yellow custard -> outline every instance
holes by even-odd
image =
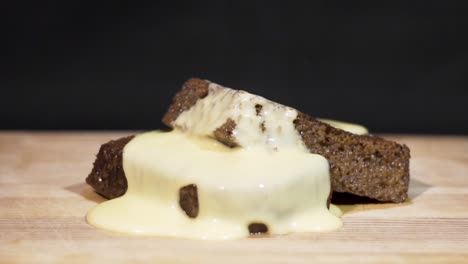
[[[253,223],[263,223],[271,234],[284,234],[294,232],[317,232],[334,230],[342,226],[339,209],[331,205],[327,209],[327,200],[330,194],[330,178],[328,161],[324,157],[309,153],[293,123],[298,114],[296,110],[248,93],[229,89],[210,83],[208,96],[197,101],[195,105],[180,114],[172,124],[175,129],[171,132],[149,132],[137,136],[126,145],[123,152],[123,167],[128,183],[128,189],[124,196],[101,203],[88,213],[87,219],[90,224],[103,229],[132,234],[170,236],[197,239],[218,240],[235,239],[249,236],[248,226]],[[198,215],[194,218],[189,217],[179,205],[179,192],[182,187],[196,184],[199,207]],[[214,139],[213,132],[230,118],[236,123],[233,135],[239,147],[229,148]],[[333,126],[355,133],[368,133],[363,127],[324,119]]]
[[[119,232],[150,235],[173,236],[198,239],[234,239],[249,236],[248,225],[252,223],[264,223],[271,234],[283,234],[294,232],[327,231],[341,227],[340,219],[328,211],[326,202],[330,191],[329,169],[327,160],[321,156],[292,149],[285,149],[280,152],[255,147],[247,149],[239,148],[231,149],[211,139],[193,137],[176,131],[166,133],[160,132],[150,132],[137,136],[124,148],[123,163],[128,183],[128,191],[124,196],[104,202],[90,211],[87,217],[88,222],[97,227]],[[179,188],[190,184],[196,184],[198,189],[199,213],[196,218],[189,218],[179,205]]]

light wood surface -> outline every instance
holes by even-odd
[[[100,144],[129,133],[60,133],[0,132],[0,263],[136,263],[140,262],[157,263],[319,263],[459,263],[468,262],[468,137],[402,136],[389,136],[395,140],[407,144],[412,150],[410,200],[403,204],[361,204],[344,206],[344,227],[337,232],[318,234],[297,234],[264,238],[253,238],[235,241],[213,242],[151,237],[128,236],[95,229],[87,224],[84,217],[88,210],[103,200],[84,183]]]

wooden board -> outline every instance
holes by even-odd
[[[402,263],[406,262],[437,263],[457,263],[468,262],[468,137],[394,136],[389,137],[410,146],[412,155],[411,170],[410,200],[403,204],[361,204],[345,206],[344,227],[336,232],[320,234],[300,234],[219,242],[197,241],[167,238],[126,236],[95,229],[87,224],[84,217],[88,210],[103,200],[84,183],[100,144],[110,139],[119,138],[127,133],[54,133],[0,132],[0,263],[136,263],[140,262],[159,263],[247,263],[254,262],[277,263],[310,263],[314,262],[343,263]]]

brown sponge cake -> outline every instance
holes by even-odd
[[[407,197],[409,178],[409,161],[410,155],[409,150],[406,146],[371,135],[357,135],[338,129],[300,112],[298,112],[294,125],[306,147],[313,153],[319,154],[327,158],[330,164],[332,189],[337,192],[345,192],[376,199],[380,201],[403,202]],[[92,173],[88,176],[87,181],[99,193],[108,198],[112,198],[122,195],[126,189],[126,181],[120,178],[125,177],[121,165],[121,157],[122,149],[131,138],[127,140],[112,141],[103,145],[98,155]],[[200,100],[209,94],[209,81],[197,79],[190,79],[185,83],[180,91],[176,94],[170,107],[162,121],[171,128],[174,122],[181,113],[188,110]],[[233,120],[229,119],[212,133],[218,141],[232,147],[237,145],[236,139],[233,134],[236,124]],[[261,114],[262,105],[255,105],[257,114]],[[120,184],[113,184],[109,181],[118,181]],[[114,173],[113,177],[109,176]]]
[[[375,199],[380,201],[403,202],[407,197],[409,181],[409,164],[410,152],[408,147],[376,136],[368,135],[356,135],[333,127],[304,114],[300,113],[294,123],[308,149],[313,153],[319,154],[327,158],[330,164],[332,190],[336,192],[344,192]]]
[[[94,188],[96,192],[109,199],[115,198],[123,195],[127,189],[127,180],[123,169],[122,156],[124,147],[134,136],[125,137],[102,144],[97,155],[91,172],[85,181]]]

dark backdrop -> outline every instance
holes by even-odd
[[[451,1],[386,1],[386,6],[379,6],[385,1],[309,1],[305,2],[285,1],[192,1],[110,2],[62,1],[53,2],[32,1],[4,4],[1,13],[5,28],[2,32],[0,129],[152,129],[161,127],[160,119],[174,94],[188,77],[201,77],[235,88],[243,89],[296,108],[315,116],[345,120],[364,124],[376,132],[468,134],[468,76],[467,9]]]

